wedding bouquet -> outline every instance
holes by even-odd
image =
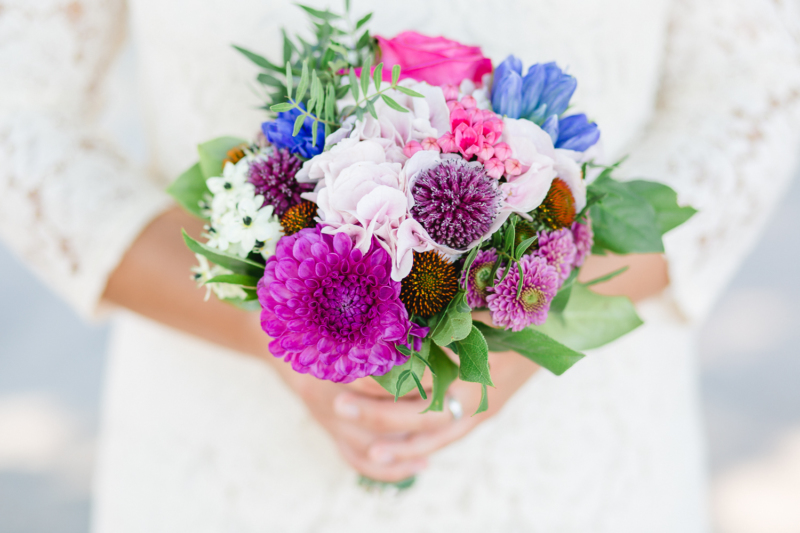
[[[281,66],[243,48],[236,48],[263,70],[257,80],[265,90],[265,110],[273,114],[253,140],[223,137],[199,145],[199,162],[178,178],[169,191],[187,210],[207,221],[203,244],[183,234],[187,245],[199,256],[194,278],[221,299],[261,313],[262,328],[272,339],[270,350],[300,372],[343,384],[370,375],[397,398],[415,389],[428,398],[420,380],[428,368],[434,377],[430,410],[442,410],[447,386],[457,377],[484,386],[480,412],[487,408],[486,387],[492,385],[487,352],[513,350],[559,375],[584,356],[580,351],[604,345],[642,324],[629,299],[597,295],[587,287],[617,275],[619,271],[584,284],[576,280],[587,255],[663,252],[662,235],[691,217],[695,210],[677,205],[675,192],[661,184],[645,181],[616,182],[611,175],[617,165],[600,166],[600,129],[585,115],[568,111],[578,81],[553,62],[534,64],[526,70],[513,54],[494,68],[478,47],[407,31],[392,39],[371,36],[365,28],[371,14],[353,22],[348,5],[344,15],[300,6],[311,18],[315,42],[285,36]],[[471,310],[488,309],[494,327],[473,320]],[[458,355],[458,365],[442,349],[446,346]]]

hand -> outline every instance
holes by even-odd
[[[375,395],[372,385],[362,385],[369,393],[349,391],[341,394],[335,400],[336,413],[342,422],[347,422],[373,435],[373,439],[360,455],[349,458],[350,462],[361,472],[371,478],[386,481],[398,481],[397,477],[389,479],[382,475],[387,469],[398,468],[397,472],[414,473],[403,469],[403,465],[418,464],[434,452],[465,436],[481,423],[496,414],[508,400],[539,367],[514,352],[489,354],[492,377],[496,387],[489,387],[489,409],[485,412],[471,417],[479,406],[481,395],[481,385],[457,380],[449,387],[448,395],[459,401],[463,409],[463,417],[459,420],[454,420],[453,414],[448,411],[419,414],[426,409],[430,400],[422,400],[414,391],[396,403],[389,394]],[[451,357],[456,357],[446,350]]]

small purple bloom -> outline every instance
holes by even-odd
[[[493,321],[497,326],[519,331],[532,324],[541,325],[547,320],[550,304],[558,291],[559,279],[557,271],[542,257],[528,255],[521,259],[523,285],[521,293],[517,297],[520,272],[516,264],[511,265],[511,270],[503,281],[498,281],[489,291],[487,302]],[[502,278],[502,268],[498,273],[498,279]]]
[[[301,115],[300,109],[294,108],[285,112],[280,112],[275,120],[262,123],[262,131],[268,140],[277,148],[286,148],[292,153],[298,154],[304,158],[309,159],[321,153],[325,143],[324,125],[319,123],[317,128],[316,145],[313,144],[312,133],[313,120],[307,116],[297,136],[292,135],[296,118]],[[300,104],[304,111],[305,106]]]
[[[257,195],[263,195],[265,199],[264,205],[272,205],[277,216],[282,217],[289,208],[302,202],[301,193],[308,192],[314,190],[314,184],[306,183],[300,183],[295,180],[295,175],[302,165],[302,161],[287,149],[283,148],[274,150],[274,152],[264,159],[258,159],[251,164],[248,173],[248,181],[253,184]]]
[[[396,344],[407,344],[409,332],[416,336],[424,334],[421,328],[414,328],[400,299],[401,284],[390,279],[391,257],[374,237],[366,254],[354,247],[351,238],[345,233],[323,234],[318,227],[304,229],[297,233],[280,239],[275,254],[269,258],[263,278],[258,282],[257,293],[262,307],[261,322],[263,330],[274,339],[269,346],[272,354],[290,363],[295,371],[336,382],[346,383],[370,375],[383,375],[396,365],[404,364],[409,359],[396,349]]]
[[[472,309],[486,307],[487,290],[491,281],[491,273],[494,265],[497,259],[497,252],[493,249],[483,250],[478,252],[469,270],[469,277],[465,280],[466,271],[462,271],[460,283],[463,285],[466,281],[466,288],[467,292],[466,297],[467,303]]]
[[[591,250],[593,246],[593,233],[591,219],[587,216],[584,222],[574,222],[571,228],[576,249],[575,259],[573,265],[575,268],[582,266],[586,258],[591,254]]]
[[[546,259],[547,263],[554,267],[558,273],[560,284],[568,278],[572,270],[577,251],[571,230],[566,228],[555,231],[543,231],[538,233],[538,249],[532,254]]]
[[[434,241],[454,249],[463,249],[487,233],[499,210],[501,195],[497,180],[490,177],[480,163],[468,163],[460,159],[447,159],[436,165],[420,172],[412,188],[412,195],[415,203],[411,210],[411,214],[425,229]]]

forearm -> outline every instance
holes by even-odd
[[[174,207],[157,218],[147,227],[133,244],[109,280],[104,295],[106,300],[164,324],[234,350],[272,360],[267,347],[270,340],[260,329],[258,314],[246,312],[213,298],[204,301],[205,291],[198,289],[191,278],[190,269],[197,262],[195,256],[184,244],[181,234],[182,228],[197,239],[202,230],[202,222]]]

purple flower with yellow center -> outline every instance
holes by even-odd
[[[532,254],[543,258],[552,266],[557,270],[561,284],[568,278],[572,270],[577,252],[571,229],[565,228],[554,231],[541,231],[538,235],[538,249]]]
[[[409,359],[397,350],[396,344],[407,344],[409,332],[414,337],[424,336],[427,332],[410,322],[407,312],[400,299],[401,284],[390,278],[391,258],[374,237],[366,254],[354,247],[351,238],[345,233],[323,234],[318,227],[304,229],[293,235],[284,237],[278,242],[275,255],[268,259],[263,278],[258,282],[257,293],[262,307],[261,322],[263,330],[274,339],[269,346],[272,354],[290,363],[295,371],[336,382],[346,383],[370,375],[383,375],[396,365],[402,364]]]
[[[582,266],[586,258],[591,254],[591,250],[593,246],[593,232],[591,223],[591,219],[587,216],[583,221],[573,223],[571,229],[576,249],[575,259],[572,265],[576,268]]]
[[[558,290],[559,280],[557,271],[544,258],[532,255],[522,257],[520,261],[522,273],[516,263],[512,265],[509,273],[502,281],[498,281],[489,291],[487,302],[495,326],[506,328],[516,332],[530,325],[541,325],[546,321],[551,303]],[[520,276],[522,276],[522,291],[518,291]],[[498,279],[502,278],[502,268],[498,273]]]
[[[460,159],[447,159],[419,173],[411,189],[414,202],[411,212],[413,218],[419,222],[435,242],[457,250],[464,249],[488,232],[499,211],[501,195],[497,180],[490,177],[480,163],[468,163]]]
[[[491,281],[491,274],[497,258],[496,250],[490,249],[488,250],[482,250],[478,252],[469,270],[469,277],[465,280],[466,271],[462,271],[460,283],[463,285],[466,281],[466,296],[467,304],[473,309],[485,307],[487,306],[486,298],[488,294],[487,290]]]
[[[268,157],[255,160],[250,166],[248,172],[248,181],[253,184],[257,195],[264,195],[264,205],[272,205],[277,216],[282,217],[289,208],[302,202],[301,193],[313,191],[314,185],[309,183],[298,183],[294,177],[302,165],[302,161],[286,149],[275,149]]]

